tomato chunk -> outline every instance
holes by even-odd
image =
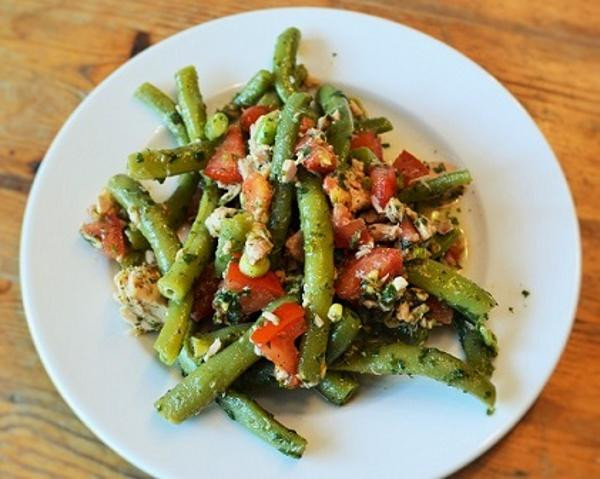
[[[243,132],[249,132],[251,126],[262,116],[270,112],[271,108],[267,106],[261,105],[257,105],[244,109],[240,118],[240,125]]]
[[[98,239],[101,243],[104,254],[110,258],[115,260],[122,259],[126,253],[127,249],[124,234],[125,222],[118,217],[116,213],[112,211],[102,216],[102,218],[92,223],[86,224],[81,227],[84,234]]]
[[[401,236],[402,240],[407,241],[412,243],[416,242],[420,239],[420,235],[409,218],[405,216],[402,221],[400,225],[401,229]]]
[[[240,127],[236,124],[229,127],[226,137],[220,145],[219,145],[210,159],[204,171],[205,175],[212,179],[220,182],[224,184],[233,184],[242,182],[242,177],[238,169],[238,160],[246,155],[246,148]]]
[[[429,307],[428,318],[437,321],[438,323],[448,325],[452,323],[453,315],[453,310],[447,303],[443,302],[432,296],[431,296],[426,300],[426,305]]]
[[[363,218],[353,218],[352,214],[348,208],[342,204],[336,203],[333,208],[333,214],[332,219],[334,234],[335,247],[339,248],[354,249],[361,245],[372,244],[373,239],[369,231]]]
[[[299,130],[299,132],[301,135],[311,128],[315,128],[316,124],[315,120],[309,116],[303,115],[300,121]]]
[[[307,170],[316,173],[326,174],[335,170],[338,162],[337,158],[331,146],[320,138],[306,135],[297,144],[295,150]]]
[[[206,318],[212,316],[214,310],[212,304],[215,294],[219,288],[220,280],[216,275],[214,265],[210,264],[205,268],[195,282],[193,292],[193,302],[192,319],[198,321]]]
[[[304,324],[304,317],[305,313],[303,308],[295,302],[288,302],[281,305],[272,312],[280,319],[277,325],[271,321],[266,321],[264,325],[256,329],[252,336],[252,341],[257,344],[263,344],[268,342],[281,333],[286,331],[289,327],[300,320]]]
[[[379,211],[385,207],[391,198],[395,196],[397,189],[397,177],[396,170],[389,166],[382,166],[375,166],[370,173],[371,185],[371,200],[375,209]]]
[[[296,303],[291,302],[283,304],[273,311],[273,314],[279,318],[279,324],[268,321],[262,326],[254,331],[251,337],[252,342],[261,350],[262,355],[272,362],[278,368],[282,370],[287,374],[289,378],[287,382],[287,386],[296,386],[299,382],[295,376],[297,372],[299,360],[299,353],[294,343],[297,338],[306,331],[305,314],[304,309]]]
[[[376,270],[381,278],[387,275],[394,277],[400,275],[403,270],[403,258],[400,250],[393,248],[376,247],[372,249],[368,254],[359,258],[353,258],[343,265],[335,284],[335,291],[340,298],[351,301],[357,300],[360,296],[361,288],[360,289],[361,281],[369,272]]]
[[[383,160],[383,151],[381,143],[378,137],[374,132],[370,131],[362,131],[352,136],[351,142],[351,148],[354,149],[362,147],[366,147],[370,149],[379,159],[379,160]]]
[[[238,262],[230,261],[225,277],[225,288],[231,291],[241,293],[240,298],[240,304],[243,313],[249,314],[260,310],[276,298],[283,296],[285,292],[279,279],[273,271],[270,271],[261,277],[253,278],[244,275],[240,270]]]
[[[242,190],[240,200],[243,209],[251,214],[255,220],[265,224],[268,220],[271,202],[273,194],[271,185],[267,178],[255,171],[247,176],[242,185]]]
[[[429,167],[422,162],[406,150],[403,150],[394,162],[394,166],[396,169],[403,177],[404,186],[409,185],[412,181],[429,173]]]

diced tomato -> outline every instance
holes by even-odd
[[[240,270],[238,262],[230,261],[225,277],[225,288],[231,291],[242,293],[240,296],[240,303],[242,310],[246,315],[260,310],[276,298],[283,296],[285,292],[277,275],[271,270],[261,277],[253,278],[244,275]]]
[[[264,223],[268,220],[269,211],[273,194],[272,188],[269,180],[259,173],[255,171],[247,176],[242,185],[241,200],[242,208],[252,214],[255,220]]]
[[[369,232],[365,222],[362,218],[354,219],[349,209],[340,203],[336,203],[333,208],[332,223],[333,223],[335,246],[337,248],[346,248],[355,249],[360,245],[373,244],[373,239]]]
[[[253,124],[262,116],[270,112],[271,108],[267,106],[261,105],[257,105],[244,109],[240,118],[240,125],[243,132],[248,132]]]
[[[123,258],[127,250],[124,233],[125,222],[119,218],[115,212],[111,211],[107,213],[99,220],[82,226],[82,232],[87,235],[97,238],[101,243],[104,254],[110,258],[115,260]]]
[[[444,257],[446,263],[452,266],[460,266],[460,263],[463,256],[464,250],[464,246],[463,241],[457,240],[447,251]]]
[[[419,160],[405,149],[396,159],[394,163],[394,166],[398,172],[403,175],[404,186],[406,186],[416,179],[429,173],[429,167]]]
[[[295,302],[286,302],[281,305],[272,312],[279,318],[279,323],[276,324],[271,321],[266,321],[264,325],[256,329],[252,336],[252,341],[256,344],[263,344],[271,341],[274,337],[287,330],[290,326],[299,321],[304,325],[304,317],[305,313],[303,308]]]
[[[370,131],[362,131],[352,136],[351,142],[351,148],[354,149],[362,147],[366,147],[370,149],[380,160],[383,160],[383,151],[381,143],[378,137],[374,132]]]
[[[350,259],[347,263],[343,265],[335,284],[335,291],[340,298],[351,301],[359,299],[361,281],[370,271],[377,270],[380,278],[385,276],[394,277],[400,275],[403,270],[403,258],[400,250],[393,248],[388,248],[378,247],[372,249],[368,254],[359,258]]]
[[[302,164],[310,171],[316,173],[326,174],[334,171],[337,165],[337,158],[331,146],[324,142],[310,136],[304,136],[297,144],[295,148],[296,153],[301,152]]]
[[[224,184],[233,184],[242,182],[242,177],[238,169],[238,160],[246,155],[246,149],[245,142],[240,127],[237,125],[230,126],[227,134],[223,142],[219,145],[210,159],[204,171],[205,175]]]
[[[437,321],[438,323],[448,325],[452,323],[453,315],[453,311],[451,307],[446,303],[439,300],[435,297],[431,296],[426,300],[426,305],[429,307],[428,318]]]
[[[198,321],[211,316],[214,310],[212,306],[213,298],[219,287],[220,279],[216,277],[214,265],[211,264],[205,268],[199,277],[195,281],[193,292],[193,309],[192,318],[197,321]]]
[[[371,200],[376,210],[383,209],[391,198],[395,196],[397,189],[397,177],[396,170],[389,166],[382,166],[375,166],[370,173],[371,185]]]
[[[405,216],[402,221],[400,227],[401,225],[401,236],[402,240],[410,242],[415,242],[419,240],[420,236],[412,222],[409,218]]]
[[[304,317],[304,309],[296,303],[284,303],[272,312],[280,319],[277,325],[269,321],[255,331],[251,337],[252,342],[261,350],[261,353],[277,367],[286,372],[289,376],[288,386],[297,386],[299,382],[295,376],[298,370],[299,354],[294,342],[307,329]]]
[[[301,135],[304,134],[308,130],[315,127],[316,125],[315,120],[309,116],[303,115],[301,118],[299,128],[299,132]]]

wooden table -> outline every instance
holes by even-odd
[[[141,50],[182,29],[218,17],[245,10],[278,5],[278,1],[220,1],[209,7],[196,0],[95,1],[91,0],[66,1],[0,0],[0,477],[141,477],[145,475],[103,445],[70,411],[49,380],[31,342],[21,305],[18,256],[21,221],[31,182],[51,140],[74,107],[112,71]],[[584,249],[582,294],[572,335],[559,365],[540,398],[518,426],[490,451],[458,473],[456,477],[508,477],[583,478],[600,477],[600,93],[600,2],[589,0],[510,0],[479,2],[465,0],[331,1],[311,3],[366,12],[408,24],[457,48],[491,72],[524,104],[553,146],[575,196]]]

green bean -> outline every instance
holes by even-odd
[[[316,388],[322,396],[326,398],[330,402],[336,405],[341,406],[345,404],[354,396],[360,385],[356,379],[352,374],[335,371],[328,371]]]
[[[210,357],[192,372],[182,381],[155,402],[155,407],[163,417],[171,422],[178,423],[199,412],[213,401],[218,395],[223,394],[238,377],[259,359],[254,346],[250,339],[254,331],[264,323],[265,319],[261,316],[239,339],[215,355]],[[282,298],[266,306],[265,310],[269,311],[281,304]]]
[[[460,236],[460,231],[458,228],[454,228],[454,229],[443,235],[438,233],[433,236],[428,242],[428,246],[434,260],[443,257],[450,247],[457,241]]]
[[[311,100],[311,95],[304,93],[293,93],[282,110],[276,133],[271,167],[270,178],[275,185],[268,227],[270,231],[273,245],[270,260],[273,266],[279,265],[280,258],[288,231],[291,220],[292,204],[294,193],[293,185],[289,183],[282,183],[281,173],[284,161],[294,157],[294,150],[298,135],[300,119],[300,111],[308,106]]]
[[[253,105],[262,97],[273,84],[274,78],[272,73],[264,69],[258,71],[249,81],[240,92],[235,95],[233,102],[237,107],[245,107]]]
[[[353,116],[357,122],[363,121],[368,115],[368,112],[362,101],[357,97],[350,97],[348,100],[350,104],[355,106],[361,112],[358,114],[354,114],[354,109],[352,109],[353,113]],[[359,119],[355,118],[359,116]]]
[[[184,377],[194,371],[202,362],[204,356],[196,357],[194,354],[192,343],[191,341],[193,337],[192,333],[194,328],[194,324],[192,324],[184,338],[182,346],[177,360]]]
[[[204,125],[206,121],[206,108],[201,94],[199,89],[197,72],[193,66],[188,66],[181,69],[175,74],[175,78],[177,91],[178,109],[185,125],[190,141],[195,141],[204,137]]]
[[[327,314],[332,301],[334,274],[335,274],[333,252],[333,230],[331,222],[328,201],[323,192],[320,177],[302,171],[299,175],[300,184],[297,190],[297,201],[299,206],[301,227],[305,254],[303,302],[308,305],[308,330],[304,336],[301,345],[301,353],[299,365],[299,376],[306,384],[317,384],[323,376],[325,369],[325,356],[329,332],[330,322]]]
[[[129,218],[136,228],[140,230],[150,245],[155,255],[160,270],[164,273],[171,267],[180,245],[178,238],[172,229],[168,226],[166,216],[163,209],[154,203],[147,192],[138,182],[125,175],[120,174],[112,177],[108,183],[108,190],[118,203],[127,211]]]
[[[332,323],[330,337],[326,357],[327,363],[330,364],[340,357],[349,347],[355,339],[362,326],[361,321],[357,314],[353,312],[349,307],[343,307],[342,318],[338,321]]]
[[[306,440],[300,436],[294,431],[285,427],[279,422],[267,411],[247,395],[229,388],[222,396],[216,398],[216,402],[228,415],[232,419],[236,421],[269,444],[285,454],[295,457],[300,457],[306,444]],[[179,362],[185,374],[190,374],[201,365],[201,360],[192,357],[189,345],[184,345],[179,356]]]
[[[283,102],[287,102],[291,95],[298,89],[295,81],[296,65],[296,57],[301,35],[300,31],[296,27],[292,27],[287,29],[279,35],[276,42],[273,60],[273,67],[275,86],[276,91]]]
[[[227,131],[229,126],[229,118],[225,113],[221,112],[216,112],[208,118],[205,127],[205,135],[208,140],[215,140],[220,137],[224,135]]]
[[[437,198],[451,191],[458,187],[468,184],[473,180],[468,170],[458,170],[451,172],[442,174],[434,178],[415,182],[414,184],[400,191],[398,197],[402,202],[407,203],[426,201]]]
[[[143,251],[151,248],[148,242],[141,232],[136,228],[130,224],[125,230],[125,235],[131,246],[133,250],[138,251]]]
[[[274,142],[280,118],[280,112],[276,110],[260,117],[256,123],[253,132],[253,139],[257,144],[272,145]]]
[[[185,146],[180,147],[173,149],[152,150],[148,149],[143,151],[130,154],[128,158],[128,172],[132,178],[140,180],[149,179],[154,179],[161,180],[167,177],[189,172],[202,170],[210,157],[214,149],[214,143],[200,140]]]
[[[256,263],[252,263],[246,251],[244,251],[240,259],[239,264],[240,271],[245,275],[252,278],[257,278],[265,275],[269,271],[270,267],[270,261],[268,257],[261,258]]]
[[[254,345],[250,340],[250,335],[255,328],[251,328],[239,339],[217,354],[209,358],[188,375],[177,385],[166,393],[155,402],[155,407],[163,417],[171,422],[178,423],[199,412],[207,406],[220,394],[224,393],[235,380],[259,358],[254,351]]]
[[[170,366],[174,363],[181,351],[185,337],[191,326],[191,320],[190,316],[193,299],[191,294],[187,294],[181,301],[169,301],[168,307],[164,323],[154,344],[154,348],[157,352],[161,361],[165,364]]]
[[[323,397],[333,404],[341,406],[350,400],[356,392],[359,386],[358,381],[349,373],[342,373],[334,371],[327,371],[324,377],[321,381],[315,388]],[[243,389],[260,390],[265,388],[286,389],[279,383],[275,377],[273,364],[269,362],[258,362],[250,368],[236,381],[235,386]]]
[[[493,411],[496,394],[495,388],[489,380],[459,359],[449,354],[434,348],[425,348],[397,342],[389,344],[371,344],[364,348],[360,352],[341,359],[332,367],[333,370],[354,372],[362,374],[401,374],[425,376],[445,383],[450,386],[458,388],[479,398]]]
[[[218,276],[222,276],[226,270],[228,265],[234,254],[242,252],[245,242],[246,237],[252,226],[253,222],[252,216],[246,212],[241,212],[231,218],[224,219],[221,224],[221,229],[219,235],[215,257],[215,269]]]
[[[167,200],[163,204],[165,207],[169,225],[176,230],[186,218],[189,206],[196,191],[200,176],[197,172],[190,172],[178,176],[178,184],[175,190]]]
[[[190,337],[190,342],[192,354],[192,357],[202,359],[213,343],[218,340],[221,344],[221,348],[227,346],[238,339],[240,337],[252,326],[252,323],[242,323],[234,325],[228,326],[217,330]]]
[[[307,441],[293,430],[286,427],[275,419],[272,414],[267,411],[247,395],[231,389],[227,393],[217,398],[216,401],[221,408],[226,412],[231,419],[241,424],[260,438],[284,454],[296,458],[301,458],[306,446]]]
[[[273,90],[269,90],[258,100],[257,105],[263,106],[267,106],[274,110],[274,109],[278,109],[281,107],[282,103],[277,93]]]
[[[300,64],[296,66],[294,75],[296,88],[297,88],[303,85],[308,76],[308,71],[307,67],[303,64]]]
[[[310,104],[312,97],[306,93],[293,93],[281,112],[280,119],[276,132],[270,176],[271,182],[277,182],[281,181],[281,172],[284,161],[294,157],[294,151],[298,135],[301,117],[300,112]]]
[[[371,149],[367,147],[361,147],[351,150],[350,157],[358,160],[364,164],[367,171],[371,167],[380,164],[381,162],[379,159]]]
[[[171,267],[157,283],[159,290],[164,297],[178,301],[182,299],[190,290],[195,279],[202,271],[212,257],[214,246],[214,241],[204,224],[207,218],[217,206],[219,198],[218,188],[214,182],[208,181],[205,185],[195,221],[192,225],[182,249],[178,252],[174,262]]]
[[[184,123],[172,99],[155,86],[146,82],[139,86],[133,95],[140,100],[157,113],[161,118],[163,122],[176,139],[179,145],[184,145],[189,143],[189,137]]]
[[[387,118],[383,117],[377,117],[375,118],[367,118],[358,122],[357,128],[361,130],[366,130],[371,131],[377,134],[382,134],[393,130],[393,125]]]
[[[493,359],[496,355],[495,351],[487,345],[477,328],[470,324],[465,318],[455,315],[453,323],[458,332],[460,341],[466,358],[466,362],[478,372],[487,377],[491,377],[494,370]]]
[[[340,91],[333,86],[327,84],[320,87],[317,93],[317,100],[326,114],[337,119],[334,120],[327,130],[328,141],[332,146],[339,159],[340,163],[344,163],[350,151],[351,136],[354,130],[353,116],[346,96]]]
[[[140,265],[145,262],[145,255],[143,251],[129,251],[124,257],[119,260],[119,265],[121,269],[126,268],[131,266],[135,266]]]
[[[477,284],[461,275],[451,268],[433,260],[426,259],[407,263],[406,268],[409,283],[420,288],[446,302],[452,307],[472,319],[485,315],[497,304],[491,294],[481,288]]]

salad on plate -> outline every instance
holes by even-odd
[[[140,86],[134,94],[159,116],[180,146],[170,149],[145,149],[128,156],[126,174],[113,175],[90,210],[91,219],[81,227],[81,235],[120,267],[114,279],[122,316],[137,334],[157,333],[154,348],[161,363],[181,368],[184,378],[154,403],[159,415],[178,424],[215,402],[232,418],[284,454],[301,458],[307,440],[282,424],[251,397],[256,390],[313,389],[334,405],[343,406],[359,391],[361,375],[416,375],[428,377],[476,396],[493,412],[496,394],[490,379],[497,350],[496,338],[485,322],[496,302],[490,294],[460,273],[468,242],[456,216],[456,204],[472,179],[469,171],[417,157],[405,150],[387,153],[381,136],[394,128],[387,118],[370,116],[358,98],[350,97],[333,85],[315,80],[297,60],[300,31],[290,27],[277,38],[271,70],[259,70],[227,105],[208,116],[193,65],[175,73],[176,101],[148,82]],[[454,328],[464,351],[464,360],[427,345],[429,333],[435,328]],[[150,192],[152,182],[160,182],[175,176],[177,186],[165,202],[155,202]]]

